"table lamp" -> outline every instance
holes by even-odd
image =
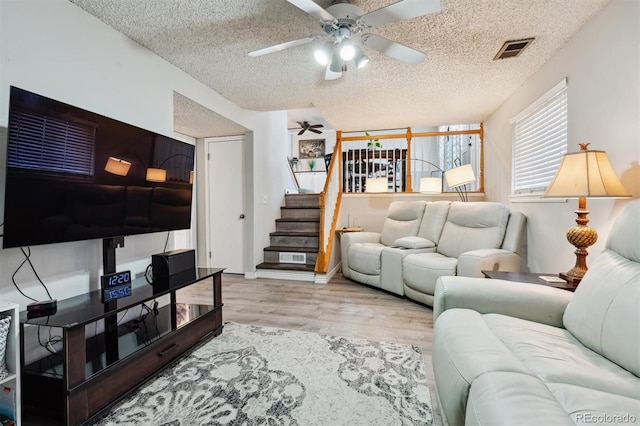
[[[588,220],[587,216],[590,212],[586,208],[586,198],[622,198],[631,197],[616,175],[604,151],[587,150],[589,143],[581,143],[579,152],[565,154],[557,171],[543,197],[570,198],[578,198],[578,208],[576,221],[577,225],[568,229],[566,238],[575,247],[576,261],[575,266],[565,273],[559,273],[560,277],[571,283],[579,283],[587,270],[586,258],[588,254],[587,249],[597,241],[597,234],[596,230],[587,226]]]

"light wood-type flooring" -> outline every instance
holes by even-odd
[[[266,279],[245,279],[242,275],[224,274],[222,280],[223,320],[246,324],[292,329],[387,342],[418,345],[423,348],[425,361],[430,387],[435,424],[440,426],[441,422],[437,407],[431,360],[431,348],[433,333],[433,313],[430,308],[380,290],[356,283],[337,274],[326,285],[297,281]],[[178,301],[195,303],[201,300],[211,301],[211,283],[203,282],[179,291]]]

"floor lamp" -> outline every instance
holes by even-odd
[[[615,174],[605,152],[588,150],[589,143],[582,143],[578,152],[565,154],[557,171],[551,183],[545,192],[544,197],[568,198],[578,198],[578,209],[574,211],[577,215],[576,221],[577,225],[568,229],[566,236],[568,241],[575,247],[576,261],[575,266],[565,273],[559,273],[560,277],[571,283],[579,283],[587,270],[586,258],[588,254],[587,248],[594,244],[597,240],[597,234],[596,230],[587,226],[589,221],[587,217],[590,212],[586,208],[586,198],[626,198],[631,196]]]
[[[447,181],[448,186],[456,191],[463,202],[469,201],[466,189],[466,184],[476,181],[472,166],[469,164],[461,165],[445,171],[435,164],[428,161],[416,158],[414,161],[418,161],[426,163],[436,168],[437,172],[444,174]],[[427,194],[438,194],[442,193],[442,178],[434,177],[423,177],[420,181],[420,192]]]

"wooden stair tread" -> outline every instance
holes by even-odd
[[[319,236],[319,232],[302,231],[275,231],[270,233],[270,236],[290,236],[297,237],[304,236],[313,237],[317,237]]]
[[[312,222],[319,222],[319,218],[280,218],[276,219],[276,222],[297,222],[301,223]]]
[[[296,210],[304,209],[308,210],[315,209],[319,210],[321,208],[318,206],[282,206],[280,207],[281,209]]]
[[[304,271],[312,272],[316,269],[314,265],[297,264],[287,263],[270,263],[264,262],[256,266],[257,269],[287,270]]]
[[[262,250],[269,251],[294,252],[318,253],[318,248],[310,247],[302,247],[282,246],[268,246]]]

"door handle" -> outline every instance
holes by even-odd
[[[242,219],[246,218],[245,217],[245,214],[240,214],[239,218]]]

